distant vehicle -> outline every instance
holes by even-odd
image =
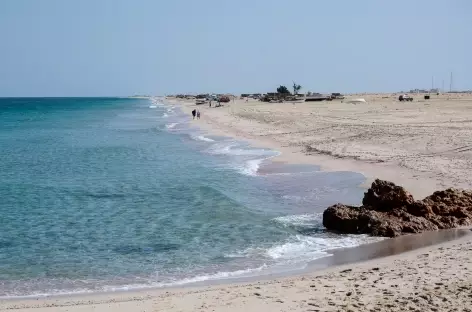
[[[340,93],[333,93],[330,95],[330,99],[332,100],[337,99],[343,99],[345,98],[344,95],[343,95]]]
[[[398,99],[400,101],[411,101],[409,102],[413,101],[413,98],[408,95],[404,94],[405,95],[400,95]]]
[[[329,96],[325,96],[319,93],[314,93],[306,97],[305,100],[307,102],[316,101],[320,101],[329,100],[332,98]]]
[[[219,99],[220,102],[225,103],[230,102],[230,98],[227,96],[220,96]]]

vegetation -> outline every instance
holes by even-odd
[[[300,90],[302,89],[301,85],[299,85],[294,82],[293,83],[293,94],[296,95],[297,95]]]
[[[281,95],[289,95],[290,93],[290,92],[286,86],[280,85],[277,89],[277,93],[279,93]]]

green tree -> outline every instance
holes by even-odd
[[[293,81],[293,85],[294,95],[298,94],[298,92],[302,89],[301,85],[299,85],[294,82]]]
[[[280,85],[277,89],[277,93],[278,93],[285,96],[286,95],[290,94],[290,92],[286,86]]]

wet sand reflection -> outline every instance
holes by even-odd
[[[341,249],[329,251],[333,256],[316,260],[309,264],[310,270],[317,269],[322,269],[334,266],[347,264],[370,260],[378,258],[390,256],[441,243],[457,239],[467,235],[472,235],[471,229],[453,229],[449,230],[445,230],[412,235],[407,235],[395,238],[388,239],[375,243],[363,245],[353,248]]]

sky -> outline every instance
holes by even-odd
[[[472,0],[285,0],[74,0],[0,0],[0,96],[121,96],[138,94],[159,95],[181,93],[237,93],[274,92],[279,85],[291,86],[294,81],[308,91],[325,93],[388,92],[431,87],[433,78],[435,87],[449,89],[449,74],[453,71],[453,89],[472,89]]]

